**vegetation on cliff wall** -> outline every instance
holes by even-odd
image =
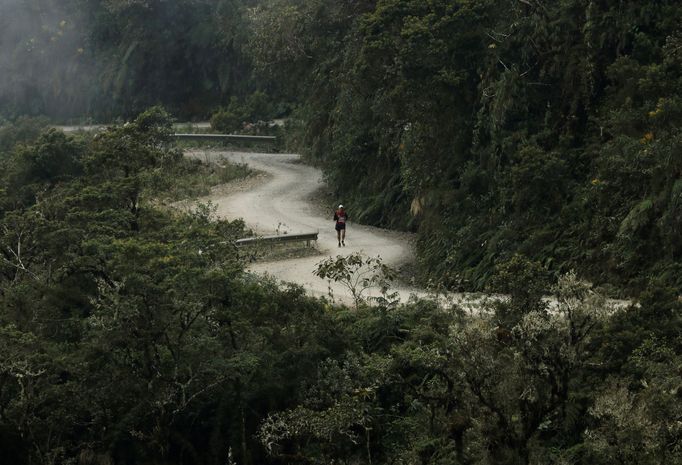
[[[252,51],[257,65],[303,96],[297,142],[310,161],[321,163],[332,186],[355,207],[356,219],[384,226],[406,228],[419,232],[418,248],[423,275],[456,288],[483,289],[489,281],[495,265],[520,252],[557,273],[573,268],[597,283],[615,283],[637,293],[654,279],[680,287],[682,156],[681,137],[682,109],[682,7],[676,2],[563,0],[558,2],[381,0],[374,2],[272,2],[255,17]]]

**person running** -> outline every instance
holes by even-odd
[[[338,247],[345,246],[345,237],[346,223],[349,217],[345,210],[343,205],[339,205],[338,210],[335,211],[334,216],[334,221],[336,221],[335,229],[337,230]]]

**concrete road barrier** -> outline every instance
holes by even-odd
[[[173,136],[179,140],[188,140],[229,141],[252,142],[264,142],[275,143],[277,138],[274,136],[262,136],[246,135],[224,134],[197,134],[177,133]]]
[[[302,241],[306,241],[306,246],[310,247],[310,241],[318,241],[318,232],[311,233],[285,234],[269,236],[261,236],[249,238],[239,239],[235,241],[236,247],[240,247],[270,243],[278,243]]]

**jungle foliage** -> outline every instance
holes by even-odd
[[[167,208],[161,201],[190,167],[172,143],[170,117],[161,108],[151,108],[126,125],[110,127],[94,136],[73,137],[41,125],[45,121],[25,119],[0,130],[0,191],[0,449],[3,459],[18,465],[289,464],[548,464],[676,463],[682,460],[681,399],[682,301],[666,286],[650,287],[637,305],[615,308],[571,272],[555,281],[545,267],[519,254],[495,268],[493,280],[509,297],[480,303],[474,316],[456,305],[446,309],[432,301],[395,302],[389,289],[393,274],[379,259],[357,255],[321,262],[318,274],[355,288],[355,308],[335,307],[307,296],[299,287],[282,287],[248,274],[232,241],[244,233],[242,223],[217,219],[211,205],[201,205],[187,214]],[[368,306],[362,295],[367,286],[380,286],[384,296]],[[554,301],[542,299],[549,287]],[[382,271],[373,278],[366,271]]]
[[[681,246],[682,132],[682,6],[676,1],[645,2],[633,0],[614,2],[588,0],[534,1],[476,0],[279,1],[263,6],[254,17],[251,45],[255,65],[291,92],[305,96],[292,127],[298,130],[293,138],[310,161],[321,164],[338,196],[354,206],[357,219],[374,224],[417,231],[422,276],[454,288],[483,289],[489,284],[495,265],[519,253],[540,262],[556,274],[574,268],[594,282],[615,284],[637,294],[654,279],[682,289]]]
[[[288,464],[411,465],[682,464],[682,132],[682,8],[676,1],[398,0],[8,0],[0,3],[0,116],[11,118],[0,125],[0,455],[2,462],[23,465],[223,465]],[[329,181],[362,221],[417,231],[421,275],[436,288],[494,289],[506,295],[469,308],[426,301],[394,302],[390,287],[394,274],[376,258],[358,255],[321,261],[317,274],[349,286],[355,297],[353,309],[335,305],[249,274],[233,240],[244,234],[244,223],[218,219],[211,204],[180,213],[164,201],[199,192],[198,179],[226,180],[245,171],[215,171],[184,159],[172,140],[171,117],[155,103],[164,103],[178,116],[216,115],[213,123],[226,129],[298,106],[287,124],[291,141],[325,169]],[[25,115],[131,119],[95,135],[67,135]],[[637,298],[616,308],[589,281],[624,289]],[[362,296],[366,286],[380,286],[384,296],[369,305]]]
[[[457,305],[447,309],[429,300],[399,304],[391,298],[390,283],[394,275],[378,258],[354,256],[321,262],[318,274],[355,288],[355,308],[334,307],[306,296],[301,288],[280,286],[248,274],[232,240],[244,234],[242,222],[219,221],[210,205],[199,205],[190,213],[173,211],[160,202],[195,164],[184,161],[171,140],[172,121],[161,108],[152,108],[125,125],[113,126],[94,136],[71,136],[43,126],[44,121],[23,119],[0,130],[0,425],[2,459],[18,465],[189,465],[327,463],[382,464],[547,464],[678,463],[682,458],[681,401],[682,303],[670,287],[651,287],[638,304],[615,309],[586,283],[569,273],[555,283],[545,267],[518,254],[495,268],[494,279],[510,298],[479,304],[473,317]],[[366,286],[380,286],[384,297],[367,306],[362,293]],[[550,286],[554,301],[542,299]],[[366,271],[382,271],[373,278]]]
[[[319,304],[305,297],[300,289],[282,289],[242,274],[243,265],[232,241],[244,234],[242,222],[217,220],[210,205],[201,205],[190,213],[180,213],[163,206],[158,200],[195,165],[187,165],[171,141],[171,121],[166,112],[154,107],[123,126],[114,126],[94,137],[76,138],[50,128],[33,135],[37,122],[3,127],[1,156],[0,185],[0,449],[3,459],[15,464],[224,463],[230,450],[241,463],[257,462],[263,451],[250,436],[269,409],[284,407],[301,379],[334,347],[333,323],[328,324]]]
[[[110,465],[339,464],[475,465],[678,463],[682,460],[682,357],[682,300],[667,287],[650,288],[638,304],[615,307],[572,272],[555,282],[545,267],[518,254],[495,268],[495,279],[509,297],[478,303],[475,316],[456,304],[448,308],[429,300],[399,304],[391,298],[390,286],[395,274],[376,258],[357,255],[320,262],[317,274],[354,288],[355,307],[348,308],[307,297],[301,288],[280,286],[244,272],[244,263],[232,241],[244,233],[244,224],[217,219],[211,205],[200,205],[188,214],[167,208],[160,201],[188,168],[171,140],[172,121],[164,110],[154,107],[123,126],[113,126],[95,136],[69,136],[27,118],[0,132],[0,189],[0,448],[3,460],[16,465]],[[367,286],[380,287],[384,296],[368,306],[362,294]],[[553,300],[543,299],[548,287]]]

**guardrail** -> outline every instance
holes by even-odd
[[[177,133],[173,137],[182,140],[199,140],[230,141],[253,142],[267,142],[272,143],[276,142],[276,136],[260,136],[248,135],[226,134],[199,134]]]
[[[306,241],[306,246],[309,247],[311,241],[317,241],[319,232],[314,232],[312,233],[287,234],[268,236],[262,236],[249,238],[239,239],[235,241],[236,247],[241,247],[261,244],[266,243],[279,243],[301,241]]]

